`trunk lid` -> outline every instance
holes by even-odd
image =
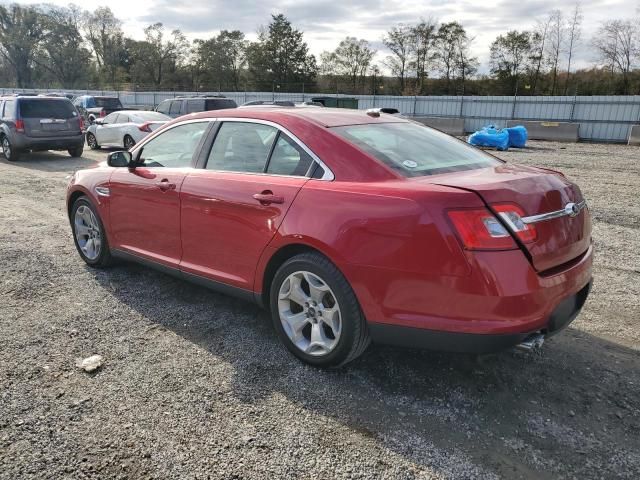
[[[421,177],[420,180],[475,192],[489,205],[503,203],[510,203],[518,205],[523,209],[526,217],[564,210],[568,203],[578,204],[584,200],[579,187],[559,174],[545,169],[509,164],[499,166],[439,175],[431,177]],[[547,270],[571,261],[586,251],[591,243],[591,224],[590,215],[587,208],[583,208],[575,217],[565,215],[532,224],[536,228],[537,236],[535,242],[523,244],[531,259],[533,266],[539,271]]]
[[[24,123],[25,132],[27,136],[39,138],[67,136],[80,134],[80,126],[78,114],[72,104],[66,99],[32,98],[34,99],[21,99],[20,104],[20,117]]]

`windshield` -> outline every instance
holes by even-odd
[[[90,108],[100,107],[107,108],[122,108],[122,105],[119,99],[114,97],[93,97],[88,99],[87,103],[87,107]]]
[[[332,129],[341,136],[404,176],[411,177],[421,176],[487,167],[502,164],[498,160],[441,132],[413,123],[382,123],[336,127]]]
[[[51,99],[20,99],[20,113],[23,118],[45,118],[68,119],[76,115],[76,111],[71,102],[66,99],[55,100]]]

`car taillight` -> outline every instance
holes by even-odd
[[[534,225],[524,223],[522,219],[526,216],[523,210],[519,206],[512,204],[497,204],[491,206],[498,214],[511,231],[516,234],[520,241],[524,243],[531,243],[535,241],[537,237],[537,233]]]
[[[488,210],[484,208],[476,209],[454,210],[448,211],[448,215],[452,222],[465,248],[472,250],[508,250],[517,248],[515,241],[501,222]]]
[[[78,116],[79,124],[80,131],[83,131],[84,129],[84,122],[82,116]]]
[[[25,125],[23,120],[21,119],[17,119],[15,122],[15,127],[17,132],[22,133],[24,133],[25,129]]]
[[[100,116],[101,118],[106,116],[106,113],[104,109],[100,111]]]
[[[143,132],[149,133],[152,131],[150,127],[150,123],[148,122],[138,126],[138,129]]]

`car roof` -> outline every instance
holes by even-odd
[[[382,113],[377,116],[368,115],[366,111],[336,108],[310,108],[306,109],[291,107],[272,107],[270,108],[241,108],[209,111],[192,114],[194,118],[221,118],[230,117],[249,118],[268,121],[272,121],[276,123],[287,123],[287,120],[305,120],[327,128],[338,126],[383,123],[407,123],[408,120]]]

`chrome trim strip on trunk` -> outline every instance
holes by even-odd
[[[531,224],[535,223],[549,220],[566,216],[574,217],[578,215],[587,205],[585,200],[580,201],[582,202],[576,203],[568,203],[563,209],[546,213],[521,218],[524,224]]]

